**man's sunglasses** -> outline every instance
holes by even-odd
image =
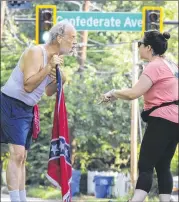
[[[141,41],[138,41],[138,48],[143,44],[145,43]]]

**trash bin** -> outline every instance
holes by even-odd
[[[113,185],[113,181],[114,177],[110,176],[95,176],[93,181],[95,184],[95,194],[96,198],[107,198],[111,197],[112,193],[112,188],[111,186]]]
[[[78,193],[80,193],[80,187],[79,189],[80,185],[81,173],[79,170],[72,170],[72,175],[71,188],[71,192],[72,196],[74,196]]]

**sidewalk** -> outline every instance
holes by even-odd
[[[10,202],[10,200],[7,189],[6,187],[1,187],[1,197],[0,202]],[[60,200],[54,200],[50,199],[52,200],[48,200],[37,198],[35,198],[27,197],[27,201],[30,202],[63,202]]]
[[[76,197],[72,198],[72,202],[108,202],[111,200],[109,199],[96,199],[95,197],[89,196],[85,196],[81,197]],[[62,200],[58,199],[50,199],[46,200],[48,199],[44,200],[46,199],[35,198],[27,197],[27,202],[62,202]],[[3,188],[2,186],[1,191],[1,198],[0,202],[10,202],[10,199],[7,191],[4,186]],[[112,202],[116,202],[117,201],[113,199]]]
[[[28,196],[27,201],[30,202],[44,202],[42,201],[47,202],[52,202],[52,201],[53,200],[44,200],[36,198],[29,198]],[[5,194],[1,194],[1,202],[10,202],[10,200],[9,195]],[[55,202],[55,200],[53,201],[53,202]],[[57,199],[56,201],[57,202]]]
[[[108,202],[111,200],[107,199],[102,199],[100,200],[101,199],[96,200],[98,199],[93,200],[95,199],[90,200],[89,198],[89,200],[83,199],[74,199],[76,198],[72,199],[72,202]],[[31,198],[27,197],[27,201],[30,202],[63,202],[60,200],[46,200],[35,198]],[[3,202],[10,202],[9,196],[6,194],[1,194],[1,199],[0,201]],[[115,202],[115,201],[116,200],[112,201]]]
[[[116,200],[112,200],[112,201],[108,199],[76,199],[78,198],[74,199],[76,198],[72,199],[72,202],[110,202],[108,201],[113,202],[117,201]],[[27,197],[27,201],[30,202],[63,202],[60,200],[46,200],[35,198],[31,198]],[[0,201],[3,202],[10,202],[9,196],[6,194],[2,194],[1,192],[1,199]]]

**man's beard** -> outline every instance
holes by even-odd
[[[69,51],[61,51],[63,55],[70,56],[78,57],[76,56],[78,55],[77,52],[76,48],[73,48]]]
[[[72,56],[77,57],[78,54],[76,48],[72,48],[70,52],[69,51],[69,56]]]
[[[65,49],[60,49],[59,52],[60,53],[63,55],[68,55],[69,53],[69,51]]]

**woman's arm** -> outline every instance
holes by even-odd
[[[119,90],[115,90],[117,89],[107,92],[109,93],[104,94],[103,101],[109,101],[115,98],[117,99],[119,98],[125,100],[133,100],[137,98],[138,98],[144,94],[150,89],[153,84],[151,80],[148,76],[144,75],[142,75],[136,84],[131,88]]]
[[[148,76],[144,75],[142,75],[138,81],[132,88],[121,90],[115,90],[113,93],[116,98],[131,100],[138,98],[144,94],[150,89],[153,84],[151,80]]]

